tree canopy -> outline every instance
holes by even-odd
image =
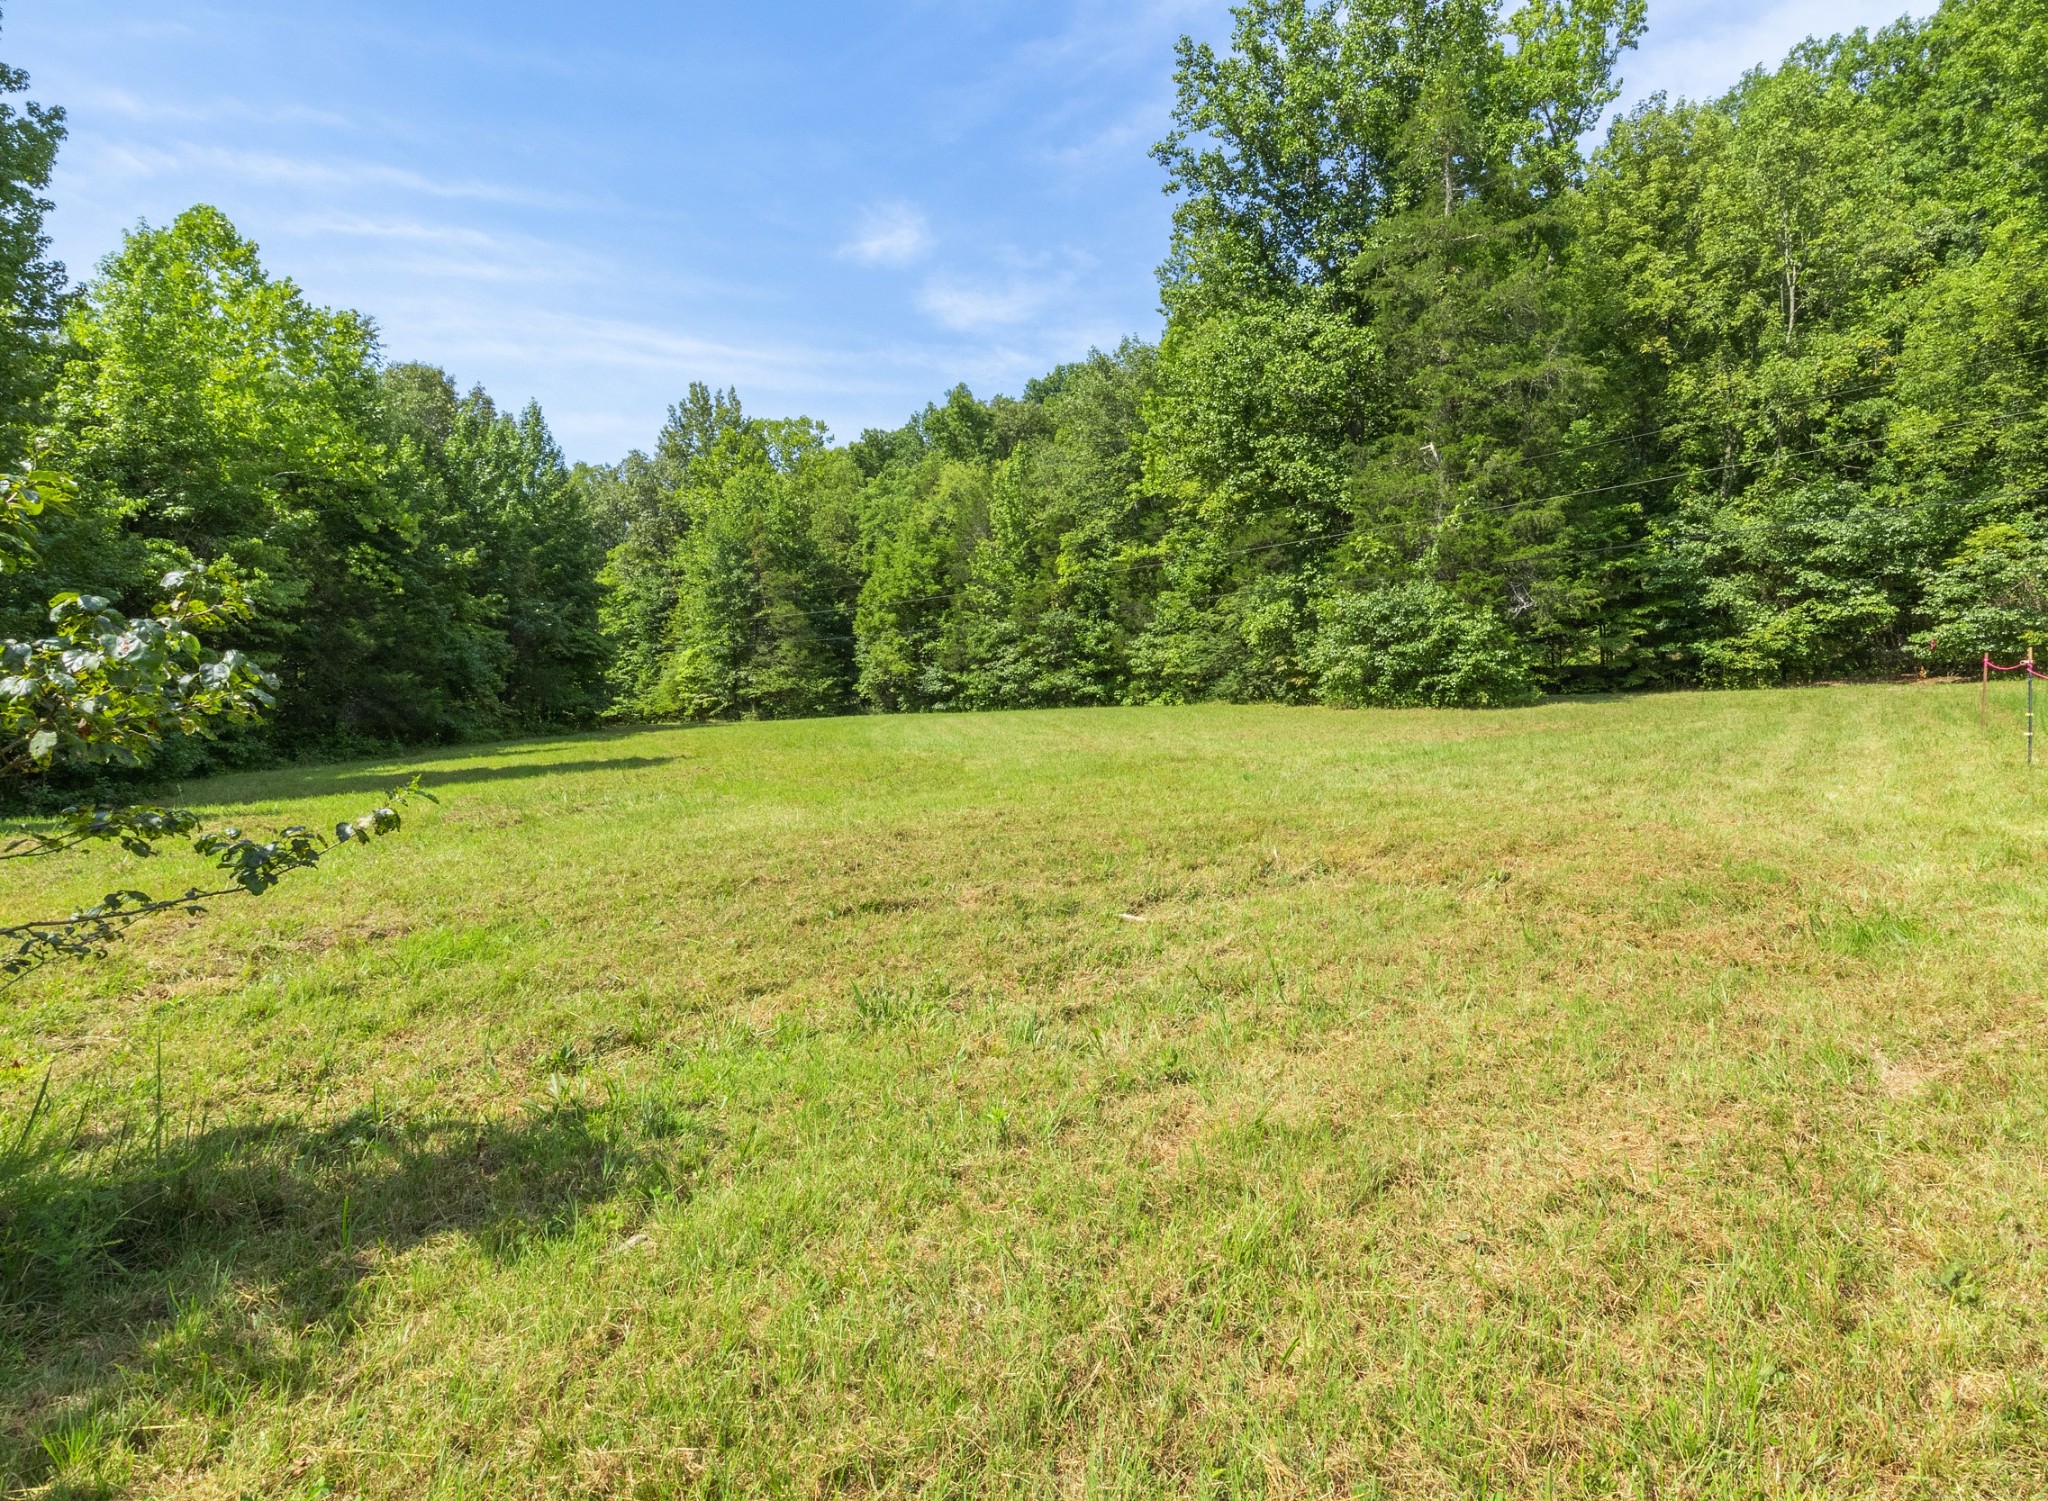
[[[2048,0],[1946,0],[1928,19],[1804,44],[1712,100],[1653,99],[1614,117],[1621,68],[1650,18],[1639,0],[1245,0],[1225,44],[1179,47],[1173,125],[1154,150],[1177,206],[1160,273],[1165,332],[1059,366],[1012,398],[954,389],[900,426],[839,442],[814,421],[752,412],[734,391],[693,384],[645,453],[569,468],[536,406],[513,411],[429,365],[389,362],[365,316],[316,307],[213,208],[136,230],[74,291],[46,256],[40,221],[62,113],[31,104],[0,105],[0,270],[14,290],[0,348],[6,442],[77,478],[78,503],[47,523],[39,556],[0,581],[0,614],[25,641],[62,590],[135,614],[168,572],[222,571],[246,582],[251,609],[219,641],[277,680],[276,714],[212,743],[167,735],[162,764],[452,739],[615,717],[724,718],[1231,698],[1347,703],[1511,703],[1547,692],[1760,684],[1948,667],[2048,642],[2048,71]]]

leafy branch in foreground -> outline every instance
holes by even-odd
[[[88,806],[69,806],[58,815],[62,827],[50,834],[24,830],[19,837],[0,849],[0,862],[51,855],[98,841],[116,841],[131,853],[144,858],[155,854],[157,842],[197,833],[202,820],[191,810],[145,806]]]
[[[139,767],[170,733],[197,735],[217,726],[253,723],[272,702],[273,677],[238,651],[211,653],[203,648],[197,630],[247,618],[250,612],[246,587],[226,565],[200,566],[166,574],[160,582],[166,597],[148,617],[128,618],[99,596],[64,593],[53,599],[49,613],[56,633],[36,640],[0,642],[0,770],[25,772],[45,769],[59,761]]]
[[[401,807],[415,799],[437,802],[416,777],[388,793],[383,804],[355,819],[335,824],[332,836],[298,824],[275,831],[267,841],[253,838],[234,826],[199,833],[200,819],[186,809],[73,807],[62,815],[65,827],[55,834],[28,833],[0,852],[0,860],[46,856],[98,841],[117,841],[137,856],[154,856],[158,842],[191,835],[193,852],[209,860],[229,883],[210,890],[194,886],[180,895],[161,899],[135,889],[110,892],[97,904],[58,919],[0,927],[0,948],[12,944],[13,952],[0,960],[0,991],[57,960],[99,957],[132,926],[150,917],[174,912],[198,916],[207,901],[238,895],[262,896],[292,872],[313,869],[334,849],[388,835],[402,827]]]
[[[271,705],[275,680],[255,662],[235,650],[206,651],[198,632],[249,619],[253,612],[248,587],[232,564],[220,560],[171,571],[159,581],[164,596],[147,616],[129,618],[103,596],[62,592],[49,603],[53,633],[35,640],[0,640],[0,775],[45,772],[59,763],[140,766],[171,734],[206,735],[218,726],[252,723]],[[0,574],[25,567],[38,557],[37,523],[47,509],[68,507],[77,497],[71,479],[32,463],[0,478]]]
[[[44,772],[59,764],[142,766],[171,735],[206,736],[222,725],[253,723],[273,704],[274,678],[255,662],[233,650],[214,652],[203,646],[199,631],[250,618],[249,588],[226,560],[171,572],[160,581],[165,597],[148,616],[130,619],[103,597],[63,592],[50,603],[54,635],[33,641],[0,641],[0,782]],[[209,830],[191,810],[157,806],[77,806],[64,810],[55,833],[26,832],[0,850],[0,861],[51,856],[92,844],[113,842],[137,857],[153,857],[162,843],[183,839],[226,883],[161,898],[133,889],[110,892],[97,904],[64,917],[0,927],[0,991],[58,960],[98,957],[138,922],[165,913],[199,914],[207,901],[234,895],[263,896],[290,873],[316,868],[328,852],[395,832],[403,824],[399,808],[415,798],[436,801],[415,778],[391,791],[382,805],[326,834],[302,825],[287,826],[263,840],[231,825]],[[76,494],[67,476],[31,466],[0,478],[0,574],[20,568],[37,557],[36,521],[50,505],[66,505]]]

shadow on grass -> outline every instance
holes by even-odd
[[[450,786],[555,776],[642,770],[667,765],[680,758],[635,756],[598,760],[536,762],[483,766],[459,766],[437,770],[428,765],[418,772],[423,786],[432,789]],[[310,795],[382,793],[408,778],[404,775],[352,773],[332,776],[308,775],[300,791]]]
[[[230,1417],[247,1397],[313,1388],[353,1328],[366,1281],[395,1256],[434,1238],[458,1236],[491,1260],[509,1263],[566,1234],[601,1204],[626,1224],[659,1204],[687,1197],[716,1143],[694,1118],[653,1096],[612,1094],[595,1105],[571,1092],[508,1121],[406,1121],[381,1110],[362,1111],[320,1129],[283,1121],[167,1133],[160,1115],[137,1118],[111,1133],[86,1130],[82,1119],[13,1128],[0,1146],[0,1495],[40,1486],[59,1496],[115,1495],[150,1427],[139,1412]]]

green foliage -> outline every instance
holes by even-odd
[[[1180,200],[1161,284],[1169,322],[1157,349],[1129,343],[987,401],[959,387],[894,431],[871,431],[837,451],[806,424],[768,425],[702,385],[676,408],[656,450],[580,481],[611,552],[603,577],[616,713],[734,717],[1189,700],[1507,703],[1544,691],[1774,683],[1917,666],[1928,628],[2011,652],[2043,630],[2024,546],[2048,493],[2048,188],[2037,166],[2048,131],[2048,9],[1950,0],[1928,20],[1806,45],[1717,100],[1652,100],[1614,122],[1590,158],[1581,143],[1617,93],[1616,67],[1647,23],[1639,0],[1248,1],[1225,48],[1182,44],[1174,128],[1155,151]]]
[[[48,460],[77,476],[80,502],[48,528],[40,560],[10,579],[1,603],[18,631],[59,588],[138,605],[162,572],[226,566],[246,580],[253,611],[233,623],[229,643],[277,677],[278,711],[259,736],[272,749],[317,749],[463,736],[591,718],[599,707],[605,652],[598,625],[600,551],[588,511],[536,409],[507,418],[479,391],[459,400],[441,372],[407,365],[379,371],[373,328],[357,314],[319,309],[263,268],[256,249],[216,210],[200,207],[164,227],[135,230],[83,291],[65,326],[71,356],[53,394]]]
[[[164,914],[202,915],[207,901],[235,895],[263,896],[293,873],[317,869],[326,855],[345,845],[362,843],[399,831],[404,821],[397,808],[415,798],[437,801],[415,779],[390,791],[380,806],[335,826],[332,835],[294,824],[260,839],[235,826],[204,830],[198,816],[185,809],[75,807],[64,810],[56,834],[28,833],[0,853],[0,861],[56,854],[93,842],[118,841],[131,855],[154,856],[158,843],[187,838],[192,853],[210,866],[215,887],[191,886],[178,895],[161,899],[136,889],[117,890],[65,916],[0,927],[0,990],[56,962],[104,957],[109,947],[139,922]]]
[[[1596,475],[1558,450],[1599,431],[1604,392],[1577,297],[1569,200],[1584,175],[1576,138],[1613,95],[1610,68],[1642,26],[1639,5],[1529,6],[1507,15],[1478,2],[1350,7],[1268,2],[1240,8],[1231,58],[1184,46],[1177,130],[1158,150],[1185,196],[1165,277],[1171,310],[1146,478],[1178,514],[1165,593],[1140,653],[1140,683],[1159,696],[1304,697],[1314,688],[1304,660],[1313,596],[1340,579],[1367,588],[1416,579],[1449,588],[1479,609],[1503,611],[1562,668],[1596,642],[1607,613],[1602,571],[1572,567],[1573,551],[1617,537],[1613,501],[1566,505],[1558,494]]]
[[[1316,542],[1341,517],[1354,446],[1363,441],[1374,415],[1380,352],[1375,332],[1355,326],[1331,296],[1310,291],[1254,300],[1172,326],[1160,352],[1158,387],[1148,401],[1145,482],[1153,492],[1175,504],[1179,525],[1208,538],[1226,532],[1235,540]]]
[[[65,764],[141,766],[162,747],[166,734],[209,735],[217,726],[252,723],[271,702],[272,677],[232,650],[216,654],[202,646],[198,630],[248,618],[248,596],[231,570],[200,567],[162,579],[168,598],[151,618],[132,621],[112,611],[102,598],[59,594],[49,611],[58,635],[34,642],[0,642],[0,736],[0,776],[15,780]],[[144,806],[74,806],[63,811],[56,832],[28,831],[0,852],[0,861],[55,856],[89,845],[115,843],[132,856],[152,858],[162,842],[189,838],[192,851],[233,884],[210,892],[196,885],[169,899],[125,888],[64,916],[0,928],[2,989],[57,961],[97,957],[137,922],[172,911],[198,915],[205,900],[236,893],[261,896],[292,872],[314,869],[331,849],[395,832],[402,822],[395,806],[415,796],[433,800],[415,778],[371,812],[336,827],[332,838],[295,825],[263,841],[232,827],[208,830],[190,810]],[[69,496],[68,479],[32,474],[6,487],[0,525],[12,545],[0,554],[0,568],[21,567],[37,554],[32,518],[43,510],[43,491]]]
[[[1025,398],[1042,416],[991,473],[986,535],[973,552],[966,591],[960,600],[962,660],[958,673],[960,701],[973,709],[1118,703],[1129,679],[1131,642],[1141,625],[1156,576],[1152,509],[1139,491],[1148,398],[1156,382],[1156,352],[1129,340],[1113,354],[1098,352],[1035,383]]]
[[[851,454],[829,448],[817,423],[749,419],[734,396],[697,384],[672,412],[651,460],[637,453],[615,469],[587,476],[583,482],[617,537],[604,568],[603,621],[614,651],[611,674],[620,712],[665,717],[793,717],[840,711],[850,704],[853,673],[850,628],[856,584],[849,565],[858,530],[851,502],[862,478]]]
[[[167,735],[210,735],[217,727],[250,724],[271,704],[274,679],[237,650],[215,654],[202,648],[198,630],[249,618],[246,592],[231,572],[196,567],[161,579],[166,598],[149,617],[130,619],[113,610],[103,597],[63,593],[52,601],[49,616],[56,634],[32,641],[0,641],[0,766],[15,772],[46,769],[57,762],[137,767],[161,748]]]
[[[1637,354],[1627,372],[1641,412],[1658,426],[1642,467],[1671,477],[1645,572],[1657,625],[1644,643],[1694,680],[1764,683],[1831,674],[1894,671],[1909,662],[1926,584],[1978,526],[2028,517],[2041,502],[2045,383],[2040,180],[2023,193],[2001,169],[1996,191],[1974,164],[1975,140],[2024,136],[2040,96],[1990,38],[2037,51],[2048,39],[2042,8],[1951,2],[1927,22],[1800,48],[1776,73],[1755,72],[1727,98],[1706,106],[1652,104],[1618,124],[1588,193],[1590,241],[1609,273],[1612,338]]]
[[[57,832],[26,830],[0,853],[0,860],[54,854],[98,842],[118,843],[125,851],[144,859],[156,853],[156,845],[164,840],[198,833],[200,822],[198,815],[188,810],[165,807],[136,805],[109,807],[90,805],[69,807],[59,816]]]
[[[271,704],[272,677],[232,650],[218,654],[204,648],[197,631],[248,618],[248,595],[231,569],[198,567],[162,579],[168,598],[149,619],[125,619],[99,597],[59,594],[49,612],[58,634],[38,641],[0,643],[0,777],[13,781],[66,764],[141,766],[162,748],[166,734],[209,735],[220,725],[250,724]],[[230,885],[211,891],[194,885],[178,896],[162,899],[132,888],[115,891],[67,915],[0,928],[0,990],[58,961],[97,957],[136,923],[171,911],[197,915],[209,899],[232,894],[263,895],[290,873],[316,868],[330,849],[395,832],[402,822],[395,806],[413,797],[432,799],[415,778],[370,813],[336,826],[332,838],[297,825],[260,840],[234,827],[207,830],[190,810],[147,806],[73,806],[60,815],[56,832],[27,831],[0,852],[0,861],[59,856],[85,846],[112,843],[140,859],[153,857],[160,843],[182,839]],[[68,500],[72,487],[63,476],[33,472],[0,490],[0,570],[24,568],[38,553],[34,522],[51,493]]]
[[[1322,702],[1341,707],[1497,708],[1531,703],[1539,696],[1520,643],[1494,615],[1465,606],[1440,585],[1408,583],[1325,597],[1317,603],[1318,631],[1306,658]]]
[[[735,392],[716,393],[700,382],[692,384],[685,402],[672,406],[651,458],[636,450],[617,466],[582,471],[580,481],[609,550],[601,576],[601,621],[610,655],[608,675],[614,712],[647,715],[662,712],[661,680],[665,674],[680,596],[679,549],[694,520],[682,493],[697,460],[706,456],[725,432],[742,430],[746,420]]]
[[[871,486],[869,524],[872,554],[855,621],[859,669],[858,690],[864,703],[881,710],[917,710],[953,706],[964,661],[957,605],[967,587],[973,555],[988,529],[992,487],[989,466],[959,455],[949,444],[934,444],[915,466],[887,472]]]
[[[69,476],[46,468],[38,468],[32,459],[19,474],[0,475],[0,574],[18,572],[33,565],[41,553],[43,517],[52,506],[63,507],[76,502],[75,488]]]
[[[608,653],[600,622],[602,547],[587,488],[575,483],[537,405],[530,404],[516,416],[503,413],[480,387],[458,398],[451,378],[432,366],[397,365],[382,372],[387,415],[399,435],[396,476],[416,487],[419,536],[408,561],[430,575],[409,642],[439,649],[440,663],[420,669],[442,675],[454,714],[466,718],[472,731],[589,721],[601,708]]]
[[[2038,652],[2048,661],[2048,544],[2037,521],[2026,528],[2009,523],[1991,523],[1967,536],[1959,553],[1926,580],[1924,608],[1928,621],[1923,650],[1929,661],[1968,672],[1987,654],[2008,660],[2027,652]]]
[[[49,241],[43,222],[54,205],[44,196],[65,131],[63,110],[11,98],[26,91],[29,78],[20,70],[0,64],[0,293],[4,293],[5,316],[0,318],[0,452],[17,453],[26,446],[63,355],[53,336],[63,312],[65,268],[47,257]]]
[[[655,707],[694,717],[799,717],[841,711],[851,702],[851,654],[844,649],[853,586],[841,560],[851,532],[847,505],[859,474],[845,454],[827,451],[821,430],[812,424],[756,422],[728,431],[717,448],[696,465],[692,528],[678,548],[678,598],[673,624],[674,654],[658,687]]]
[[[1460,203],[1510,201],[1560,193],[1573,184],[1579,168],[1578,141],[1615,96],[1612,65],[1644,28],[1644,0],[1531,0],[1508,13],[1493,0],[1249,0],[1237,7],[1229,56],[1186,38],[1180,44],[1175,128],[1153,151],[1179,195],[1170,288],[1234,283],[1246,275],[1277,285],[1330,280],[1378,239],[1383,222],[1417,210],[1451,217]]]
[[[118,614],[103,597],[66,591],[51,600],[47,617],[56,634],[28,641],[0,640],[0,778],[43,772],[61,764],[138,766],[161,750],[168,735],[209,736],[221,725],[251,724],[272,701],[273,678],[237,651],[213,652],[204,647],[197,632],[246,620],[251,612],[247,588],[231,566],[199,566],[165,575],[159,582],[164,596],[151,616],[133,619]],[[52,506],[60,513],[76,503],[76,485],[62,472],[31,467],[19,475],[0,478],[0,575],[22,574],[37,567]],[[79,837],[119,837],[134,849],[154,820],[149,816],[105,827],[92,822]]]
[[[1515,702],[1533,692],[1777,683],[1963,662],[1963,646],[2012,653],[2044,633],[2032,551],[2048,506],[2048,0],[1947,0],[1927,19],[1804,45],[1715,100],[1647,100],[1588,143],[1648,18],[1643,0],[1244,0],[1225,45],[1180,45],[1173,127],[1154,150],[1178,202],[1161,280],[1165,334],[1059,367],[1012,398],[954,389],[900,426],[837,446],[816,423],[748,414],[735,391],[692,384],[647,454],[570,470],[536,407],[513,414],[429,366],[385,363],[364,317],[313,307],[210,208],[129,235],[52,332],[62,273],[41,259],[39,192],[62,125],[54,111],[0,112],[0,197],[15,193],[19,254],[0,246],[35,357],[0,354],[0,386],[81,493],[0,593],[0,614],[25,638],[60,590],[105,601],[104,637],[171,571],[233,570],[256,606],[220,643],[277,677],[278,713],[217,753],[256,754],[467,737],[613,716],[712,719],[1189,700]],[[174,768],[200,755],[171,716],[152,751]]]

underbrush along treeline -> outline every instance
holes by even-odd
[[[1621,64],[1651,18],[1641,0],[1248,1],[1225,49],[1181,45],[1173,127],[1154,150],[1178,205],[1161,277],[1165,334],[1061,366],[1011,398],[956,390],[900,427],[837,443],[817,422],[750,415],[734,392],[694,384],[650,449],[610,466],[567,466],[536,407],[513,415],[431,366],[386,362],[367,318],[313,307],[210,207],[135,232],[74,292],[44,254],[40,220],[62,115],[30,104],[7,113],[1,271],[22,314],[0,332],[1,439],[77,476],[83,503],[53,527],[44,561],[0,588],[0,618],[23,635],[59,584],[134,607],[167,568],[228,561],[247,574],[256,611],[230,641],[279,677],[279,712],[214,758],[450,739],[610,716],[719,718],[1219,699],[1375,704],[1510,705],[1547,692],[1757,684],[1957,666],[2048,640],[2048,0],[1946,0],[1928,19],[1806,45],[1712,101],[1653,99],[1608,121]]]

